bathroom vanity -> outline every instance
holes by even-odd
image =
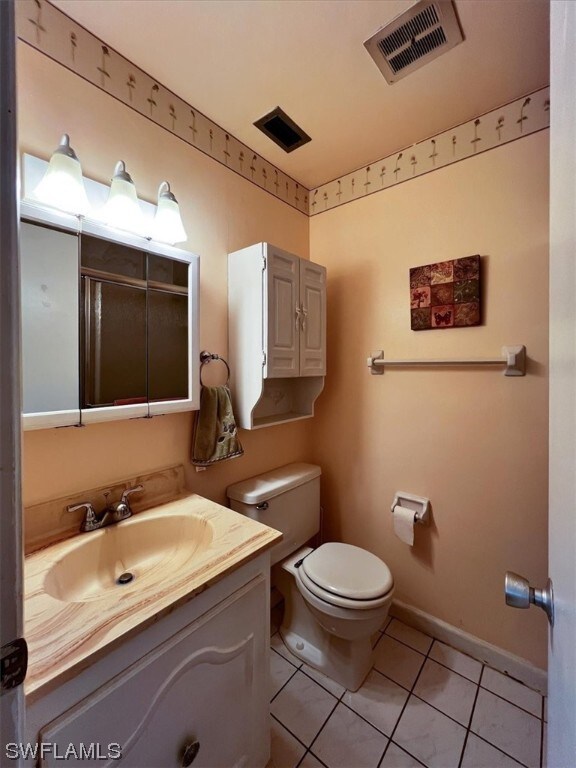
[[[192,493],[139,514],[121,523],[54,544],[27,557],[25,567],[25,626],[31,661],[25,684],[27,708],[27,741],[52,745],[38,765],[57,766],[72,744],[78,755],[82,743],[88,758],[77,762],[82,765],[115,765],[119,750],[126,768],[167,768],[184,766],[264,768],[269,758],[268,659],[269,631],[269,547],[280,538],[280,533]],[[126,585],[116,586],[118,570],[130,570],[136,578]]]

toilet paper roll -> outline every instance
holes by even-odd
[[[414,540],[414,518],[415,514],[414,510],[398,505],[396,505],[393,510],[394,528],[395,534],[404,542],[410,546],[413,546]]]

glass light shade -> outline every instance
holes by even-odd
[[[116,166],[114,175],[112,179],[108,199],[101,213],[102,218],[105,223],[116,228],[144,235],[145,225],[144,217],[139,204],[134,184],[130,176],[126,171],[124,161],[119,161]]]
[[[188,238],[182,221],[178,203],[175,197],[171,191],[168,182],[163,182],[159,188],[157,209],[152,227],[151,235],[152,239],[170,244],[173,244],[185,241]]]
[[[89,204],[85,189],[80,162],[70,145],[68,135],[64,134],[58,147],[51,157],[46,173],[32,194],[32,198],[46,205],[71,213],[79,215],[86,215],[89,210]]]

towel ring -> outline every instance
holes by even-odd
[[[203,387],[202,374],[202,368],[208,363],[212,361],[218,361],[222,362],[226,366],[227,374],[227,379],[224,385],[228,385],[230,378],[230,369],[228,364],[226,360],[222,357],[217,354],[211,353],[203,350],[200,354],[200,382]]]

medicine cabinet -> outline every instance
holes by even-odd
[[[229,348],[236,417],[241,428],[254,429],[313,416],[315,401],[323,388],[326,371],[326,269],[322,266],[296,256],[268,243],[260,243],[230,254],[228,258],[229,294]]]
[[[71,216],[25,203],[21,207],[20,250],[21,276],[23,386],[23,427],[28,430],[150,416],[199,408],[198,365],[198,286],[199,256]]]

